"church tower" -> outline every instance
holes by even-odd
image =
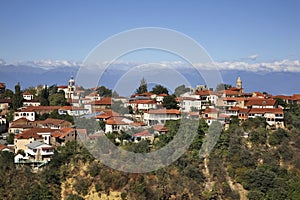
[[[238,89],[242,89],[242,81],[240,77],[239,76],[236,82],[236,88]]]
[[[68,83],[68,90],[66,95],[67,97],[67,99],[73,99],[73,97],[75,93],[75,81],[73,76],[72,75]]]

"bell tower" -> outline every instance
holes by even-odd
[[[242,89],[242,81],[240,77],[238,77],[236,83],[236,88],[238,89]]]
[[[68,83],[67,100],[68,99],[73,99],[73,97],[75,93],[75,81],[73,76],[72,75]]]

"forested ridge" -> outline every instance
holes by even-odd
[[[264,119],[258,118],[250,119],[239,126],[238,119],[233,118],[229,129],[221,133],[219,140],[210,154],[203,158],[199,158],[199,152],[208,127],[202,119],[199,120],[199,127],[195,138],[187,152],[171,165],[153,172],[138,174],[121,172],[110,168],[95,160],[85,147],[73,141],[57,150],[51,162],[40,171],[34,173],[28,166],[16,166],[13,162],[13,154],[6,152],[1,152],[0,161],[0,199],[105,199],[243,199],[300,199],[300,106],[290,106],[285,113],[285,129],[267,130]],[[180,121],[168,121],[166,126],[169,130],[168,134],[158,136],[152,144],[146,141],[135,144],[125,145],[121,147],[129,151],[146,153],[162,147],[172,140],[180,126]]]

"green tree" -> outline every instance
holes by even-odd
[[[55,93],[50,95],[49,98],[50,107],[51,106],[64,106],[68,104],[66,98],[65,100],[65,95],[63,91],[58,92],[60,93]]]
[[[176,88],[175,89],[174,95],[178,97],[179,96],[182,94],[183,94],[190,91],[190,88],[186,88],[185,85],[181,85]]]
[[[153,87],[151,92],[158,95],[161,94],[168,94],[168,89],[167,88],[162,86],[163,85],[157,85]]]
[[[219,91],[228,89],[232,87],[232,86],[228,84],[221,83],[216,86],[216,91]]]
[[[148,91],[147,87],[147,83],[145,79],[143,77],[140,83],[140,86],[136,89],[136,93],[139,94],[140,94],[144,93]]]
[[[5,89],[4,93],[2,94],[0,94],[0,99],[6,99],[4,98],[12,99],[14,95],[14,92],[13,91],[9,89]]]
[[[178,109],[178,104],[176,100],[176,96],[174,95],[170,95],[165,97],[164,97],[162,105],[167,109]]]
[[[48,97],[49,97],[49,93],[47,85],[41,90],[39,97],[41,106],[49,106],[49,102]]]
[[[105,86],[101,86],[97,88],[97,91],[101,97],[111,97],[112,95],[112,90],[105,87]]]
[[[14,93],[12,101],[13,101],[12,106],[14,110],[15,110],[23,106],[23,97],[21,91],[20,83],[16,84],[18,85],[15,85],[15,93]]]

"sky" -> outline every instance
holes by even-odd
[[[7,62],[42,60],[54,60],[83,61],[92,49],[107,38],[120,32],[135,28],[148,27],[159,27],[172,29],[183,33],[197,41],[208,52],[212,59],[219,62],[253,60],[257,62],[270,62],[287,59],[294,60],[300,59],[300,11],[300,2],[296,0],[275,1],[271,0],[257,0],[241,1],[237,0],[203,1],[157,1],[135,0],[120,1],[82,0],[67,0],[63,1],[57,0],[46,1],[32,0],[23,1],[9,0],[0,0],[0,11],[0,58]]]

